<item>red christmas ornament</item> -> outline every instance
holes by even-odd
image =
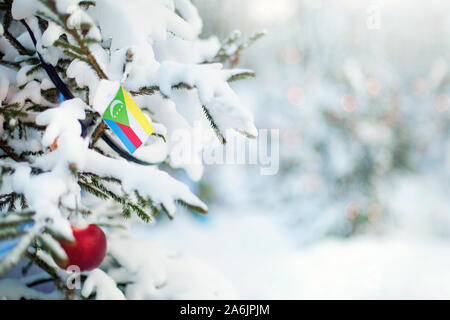
[[[91,270],[99,266],[102,262],[106,254],[107,247],[107,243],[105,235],[101,228],[94,224],[90,224],[85,228],[77,228],[72,226],[72,230],[76,243],[70,244],[59,242],[65,251],[68,258],[67,262],[59,266],[65,269],[72,265],[75,265],[79,267],[81,271]]]

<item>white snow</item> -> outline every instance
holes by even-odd
[[[13,300],[17,300],[22,298],[29,299],[38,299],[51,300],[62,299],[63,295],[58,291],[54,291],[50,293],[44,293],[40,291],[27,287],[28,278],[24,278],[20,279],[4,279],[0,280],[0,298],[5,298]]]
[[[73,237],[69,222],[65,217],[63,217],[59,208],[59,202],[62,196],[70,190],[70,181],[60,173],[55,173],[49,172],[34,176],[30,176],[30,168],[25,166],[17,169],[15,173],[12,177],[12,190],[16,190],[24,194],[31,209],[37,211],[34,220],[38,222],[50,222],[49,227],[62,237],[72,242]]]
[[[123,188],[125,192],[139,191],[142,196],[150,197],[156,205],[162,204],[169,214],[173,215],[176,211],[175,200],[181,200],[207,211],[207,206],[191,192],[187,186],[173,178],[164,171],[157,169],[156,167],[139,165],[122,160],[118,160],[105,157],[89,149],[87,156],[87,161],[85,169],[88,172],[92,172],[103,177],[115,177],[121,180]]]
[[[149,228],[141,227],[134,229],[138,236],[196,256],[208,262],[225,276],[236,290],[238,298],[245,299],[448,299],[450,295],[450,262],[447,243],[432,238],[402,235],[372,236],[368,235],[349,239],[326,239],[307,246],[296,246],[296,232],[282,223],[276,216],[249,212],[233,212],[213,208],[214,214],[204,221],[194,219],[184,215],[167,224]]]
[[[108,239],[110,246],[110,252],[124,268],[111,268],[107,273],[118,282],[133,282],[126,287],[125,294],[128,299],[222,299],[226,298],[230,299],[235,297],[235,292],[223,275],[214,268],[190,255],[167,249],[161,245],[148,241],[131,238],[127,239],[122,236],[118,237],[113,236]]]
[[[70,64],[66,71],[68,78],[74,78],[76,82],[79,87],[83,87],[87,86],[90,90],[89,102],[91,103],[94,96],[93,95],[96,87],[99,81],[98,75],[95,72],[86,62],[78,60],[79,59],[74,59]]]
[[[125,298],[122,292],[117,288],[116,284],[112,278],[111,278],[100,269],[96,269],[88,273],[87,279],[85,281],[81,292],[83,296],[87,298],[94,292],[97,300],[124,300]]]
[[[69,13],[71,12],[77,8],[77,4],[81,1],[79,0],[56,0],[56,5],[59,12],[65,13]]]
[[[194,38],[198,25],[194,25],[194,29],[190,24],[178,16],[173,9],[168,8],[162,1],[157,0],[153,1],[135,0],[131,6],[128,2],[109,0],[100,0],[96,2],[96,6],[90,9],[89,13],[93,15],[100,27],[105,38],[113,36],[111,49],[114,50],[135,45],[141,45],[151,43],[152,39],[161,40],[165,40],[169,31],[182,38],[189,40]],[[192,14],[188,17],[192,18]],[[119,25],[117,21],[121,22]]]
[[[44,146],[48,146],[58,139],[58,150],[46,154],[36,159],[36,165],[46,170],[54,169],[51,173],[42,174],[32,179],[38,179],[46,175],[59,179],[58,175],[67,176],[61,183],[66,184],[64,189],[61,185],[57,190],[61,190],[61,194],[56,194],[52,201],[56,201],[67,187],[76,192],[74,196],[79,197],[79,187],[69,180],[68,164],[74,163],[81,172],[90,172],[105,177],[115,177],[121,180],[124,192],[130,193],[134,190],[139,191],[142,196],[151,198],[155,205],[161,204],[172,216],[176,210],[175,201],[180,200],[207,210],[206,205],[195,196],[191,192],[187,186],[171,177],[165,172],[160,170],[155,167],[138,165],[127,161],[106,157],[88,148],[88,141],[80,137],[81,129],[78,119],[84,119],[84,112],[85,104],[79,98],[63,101],[59,107],[47,110],[38,116],[37,124],[47,125],[42,141]],[[49,187],[49,191],[55,189]]]
[[[188,0],[174,0],[175,9],[177,9],[180,13],[184,20],[186,20],[190,25],[194,34],[197,36],[199,35],[202,29],[203,25],[202,21],[199,15],[196,7]]]
[[[120,83],[116,81],[101,80],[98,85],[96,89],[93,101],[93,107],[98,113],[102,115],[107,108],[110,103],[114,98],[120,86]]]
[[[86,107],[85,103],[80,98],[75,98],[73,99],[64,101],[57,107],[48,110],[38,115],[36,119],[36,124],[47,126],[44,134],[42,140],[43,145],[47,147],[53,143],[62,133],[74,136],[81,136],[81,127],[77,120],[81,120],[85,119],[85,115],[84,110]]]
[[[35,13],[39,6],[39,1],[31,0],[14,0],[12,6],[12,15],[14,19],[18,20],[26,18],[31,16]]]
[[[63,34],[64,30],[61,26],[55,23],[50,21],[47,28],[42,35],[41,40],[43,46],[45,47],[49,47],[54,44],[55,41],[59,39],[59,37]]]
[[[165,95],[170,97],[172,92],[172,86],[180,83],[184,83],[197,88],[199,97],[201,103],[209,108],[219,127],[223,130],[230,128],[241,130],[253,136],[257,136],[257,130],[253,123],[253,115],[242,105],[237,96],[226,81],[230,77],[234,74],[245,72],[250,70],[222,70],[222,64],[189,65],[185,65],[170,61],[164,61],[155,73],[153,82],[159,85],[161,92]]]

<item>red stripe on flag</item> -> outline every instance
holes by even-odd
[[[116,122],[117,124],[121,129],[124,133],[129,139],[136,148],[143,144],[142,143],[138,136],[135,133],[131,128],[131,127],[125,125],[118,122]]]

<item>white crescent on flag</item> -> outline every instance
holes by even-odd
[[[111,115],[111,117],[116,118],[116,117],[113,113],[113,111],[116,105],[118,104],[122,104],[122,101],[118,100],[114,100],[111,105],[110,111]]]

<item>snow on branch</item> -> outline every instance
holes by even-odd
[[[86,167],[81,171],[91,172],[102,177],[113,177],[121,180],[125,192],[130,193],[134,190],[138,191],[141,195],[150,198],[155,205],[162,205],[165,210],[172,216],[176,210],[176,201],[182,201],[190,205],[203,213],[207,211],[207,206],[194,195],[185,184],[178,181],[165,172],[160,170],[155,167],[139,165],[122,160],[114,159],[103,156],[94,151],[90,150],[87,153]]]
[[[96,299],[99,300],[125,300],[125,297],[122,292],[118,289],[114,280],[101,270],[100,269],[96,269],[88,273],[87,279],[86,279],[81,292],[84,297],[88,298],[95,293]]]
[[[89,148],[86,140],[80,137],[81,128],[78,120],[83,118],[82,110],[85,105],[80,99],[71,99],[62,103],[60,107],[48,110],[40,114],[38,118],[40,124],[47,124],[43,139],[45,145],[49,144],[58,137],[59,147],[54,151],[38,158],[35,163],[43,170],[55,170],[68,173],[71,164],[75,166],[80,173],[92,173],[101,177],[111,177],[119,179],[124,190],[127,194],[137,191],[143,196],[151,199],[154,205],[161,205],[172,216],[176,209],[175,205],[176,201],[182,201],[202,212],[208,211],[206,205],[193,195],[187,186],[173,178],[165,172],[151,166],[138,165],[124,160],[120,160],[107,157]]]
[[[228,299],[237,297],[235,292],[223,275],[210,265],[191,256],[162,247],[150,241],[112,235],[109,239],[110,243],[110,254],[119,265],[118,267],[112,266],[107,269],[108,275],[118,283],[125,284],[125,295],[130,299]]]
[[[35,224],[32,229],[28,231],[28,233],[23,236],[15,247],[9,252],[7,256],[3,258],[0,262],[0,275],[4,274],[18,263],[24,253],[38,234],[41,232],[42,224]]]
[[[32,299],[53,300],[62,299],[63,297],[62,292],[55,290],[49,293],[47,293],[34,289],[30,287],[33,283],[31,282],[37,277],[31,276],[18,279],[14,279],[8,278],[0,280],[0,296],[5,298],[14,300],[25,299]]]
[[[200,103],[209,110],[209,114],[222,136],[225,136],[225,130],[231,128],[245,133],[249,136],[253,137],[257,137],[257,130],[253,123],[253,116],[242,104],[237,96],[227,82],[231,80],[236,80],[240,77],[252,76],[254,74],[251,70],[241,69],[223,70],[221,64],[212,64],[186,65],[171,61],[164,61],[149,81],[152,85],[146,88],[141,88],[136,91],[131,92],[135,94],[142,94],[153,93],[158,90],[165,96],[172,97],[172,90],[183,88],[189,89],[196,88],[198,92]]]

